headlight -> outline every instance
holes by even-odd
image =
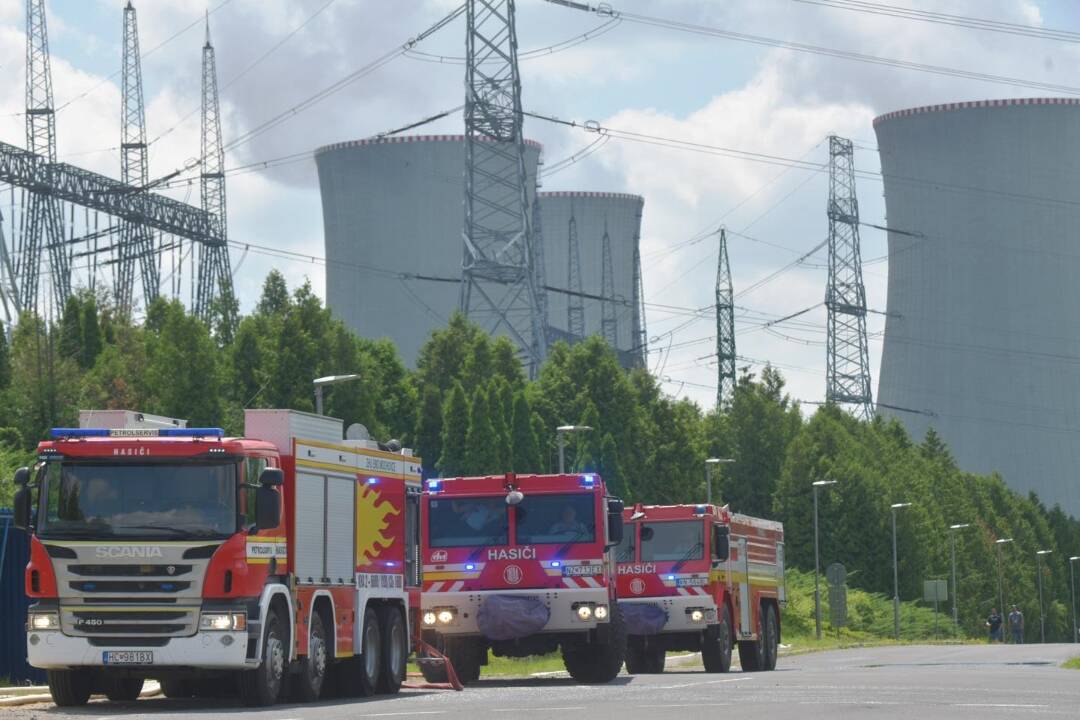
[[[592,607],[588,605],[580,605],[577,609],[577,614],[580,620],[585,621],[589,620],[592,617],[593,613]]]
[[[435,625],[437,618],[436,613],[432,611],[428,611],[423,614],[423,624],[428,626]]]
[[[445,608],[437,611],[437,619],[440,624],[447,625],[453,622],[456,613],[451,609]]]
[[[201,614],[200,623],[200,630],[209,631],[241,631],[246,629],[246,613],[212,612],[205,612]]]
[[[32,630],[42,631],[47,630],[58,630],[60,625],[58,613],[49,612],[33,612],[28,614],[28,627]]]
[[[689,617],[692,622],[702,622],[705,616],[703,610],[695,608],[689,611]]]
[[[608,610],[607,606],[603,605],[598,605],[594,611],[594,615],[597,620],[605,620],[608,615]]]

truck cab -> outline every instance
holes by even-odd
[[[624,511],[625,529],[623,539],[616,550],[619,598],[628,633],[627,668],[632,675],[663,672],[666,651],[701,651],[706,671],[726,672],[730,669],[733,649],[737,645],[743,670],[770,670],[775,668],[780,632],[780,611],[784,601],[783,574],[783,529],[780,523],[731,513],[728,508],[711,505],[644,506],[639,504]]]
[[[495,656],[518,657],[561,651],[570,676],[582,682],[607,682],[617,674],[624,660],[625,631],[617,603],[613,548],[622,538],[622,502],[608,496],[601,477],[591,474],[532,475],[427,479],[421,506],[423,580],[422,623],[424,638],[447,654],[463,682],[476,681],[491,649]],[[441,679],[440,665],[420,664],[430,681]]]

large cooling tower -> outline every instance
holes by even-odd
[[[569,222],[572,213],[575,217],[580,257],[582,293],[602,297],[602,241],[606,226],[611,245],[616,315],[616,346],[623,367],[637,367],[643,364],[643,349],[641,345],[641,299],[635,286],[635,256],[638,248],[644,199],[638,195],[598,192],[539,192],[547,285],[568,290],[569,242]],[[567,314],[570,297],[564,293],[548,291],[548,320],[552,338],[570,340]],[[602,301],[587,297],[584,301],[585,336],[601,333]]]
[[[874,120],[881,160],[889,228],[920,237],[891,232],[889,242],[888,311],[878,393],[879,411],[900,418],[918,441],[931,426],[945,439],[962,469],[984,473],[999,471],[1009,485],[1020,492],[1035,491],[1048,506],[1059,502],[1066,511],[1080,516],[1080,151],[1080,100],[1029,99],[957,103],[888,113]]]
[[[328,306],[351,328],[365,337],[393,339],[403,360],[411,366],[432,330],[444,326],[452,312],[459,307],[459,284],[402,278],[401,274],[460,279],[463,255],[462,231],[464,222],[464,136],[413,136],[339,143],[320,148],[316,154],[322,200],[327,263],[326,288]],[[533,193],[540,145],[528,142],[527,171]]]

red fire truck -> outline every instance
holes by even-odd
[[[728,672],[735,642],[743,671],[772,670],[776,665],[781,626],[780,612],[785,603],[783,525],[777,522],[731,513],[728,508],[711,505],[637,506],[625,510],[626,529],[617,551],[618,593],[628,633],[627,668],[631,674],[662,673],[667,650],[701,651],[707,672]]]
[[[626,634],[616,599],[613,548],[622,539],[622,502],[609,496],[600,477],[591,474],[533,475],[510,475],[427,480],[421,507],[423,582],[422,629],[425,640],[446,652],[462,682],[476,681],[491,649],[494,656],[522,657],[553,652],[560,647],[567,671],[580,682],[608,682],[618,674],[624,659]],[[443,665],[421,663],[422,670],[429,681],[442,680]]]
[[[35,602],[28,611],[28,658],[31,665],[47,669],[50,690],[58,706],[81,705],[96,691],[116,700],[137,698],[145,678],[159,678],[167,697],[198,695],[210,684],[234,688],[248,705],[269,705],[284,697],[312,701],[333,686],[363,694],[397,692],[403,678],[419,599],[417,551],[420,463],[408,450],[374,443],[358,425],[343,440],[341,420],[289,410],[247,410],[245,438],[225,438],[219,429],[186,427],[184,422],[126,411],[82,412],[79,428],[57,429],[38,448],[38,463],[17,472],[16,520],[31,533],[31,558],[26,570],[26,590]]]

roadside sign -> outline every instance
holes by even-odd
[[[924,601],[929,602],[944,602],[948,600],[948,585],[946,580],[926,580],[924,583]]]
[[[826,569],[826,578],[830,586],[842,586],[846,584],[846,568],[840,563],[831,563]]]
[[[830,621],[831,625],[835,628],[843,627],[847,625],[847,615],[846,586],[841,585],[839,586],[831,585],[828,590]]]

